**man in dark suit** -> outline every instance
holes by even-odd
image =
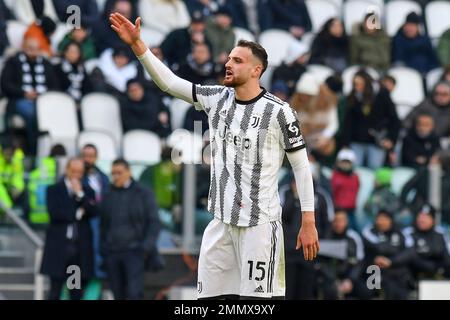
[[[156,261],[158,257],[156,244],[160,228],[157,205],[153,192],[146,187],[132,180],[129,164],[123,159],[113,161],[112,170],[112,186],[104,198],[101,205],[101,247],[104,254],[105,254],[109,283],[116,300],[130,299],[134,300],[143,298],[144,269],[146,260]]]
[[[93,259],[92,236],[89,219],[96,212],[95,197],[94,191],[88,186],[83,187],[81,182],[84,172],[84,164],[82,159],[74,158],[69,160],[64,178],[54,185],[49,187],[47,191],[47,205],[50,218],[50,223],[47,233],[41,269],[41,273],[50,277],[51,284],[49,296],[49,300],[56,300],[60,298],[63,287],[67,278],[73,274],[67,271],[67,266],[74,265],[80,268],[81,288],[69,289],[71,299],[78,300],[82,298],[84,286],[92,276],[94,263]]]

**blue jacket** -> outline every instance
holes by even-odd
[[[406,38],[401,28],[393,39],[392,52],[392,62],[402,62],[407,66],[416,70],[423,74],[439,66],[439,64],[436,53],[428,36],[424,35],[420,35],[415,38],[411,39]]]

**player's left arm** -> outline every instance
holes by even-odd
[[[320,247],[319,245],[318,234],[315,223],[314,196],[313,181],[309,166],[309,162],[307,156],[306,149],[302,147],[302,149],[286,153],[293,170],[297,188],[298,195],[301,203],[302,213],[302,224],[297,237],[296,250],[303,248],[303,251],[305,260],[312,260],[316,257]]]

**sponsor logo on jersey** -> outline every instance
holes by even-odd
[[[238,134],[234,134],[230,131],[228,126],[225,125],[224,127],[219,129],[219,137],[227,143],[232,144],[233,144],[239,149],[243,151],[251,148],[251,140],[243,135]]]

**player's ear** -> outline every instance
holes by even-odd
[[[256,64],[253,70],[253,76],[259,78],[260,78],[261,74],[262,74],[262,70],[263,68],[261,64]]]

